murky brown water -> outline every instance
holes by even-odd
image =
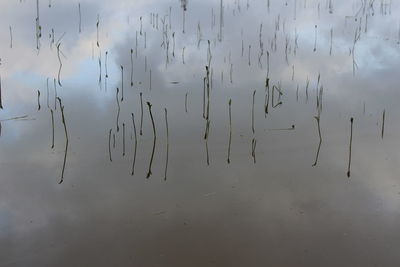
[[[185,13],[181,1],[93,1],[41,1],[37,20],[36,1],[4,1],[0,3],[1,110],[0,163],[0,266],[399,266],[400,180],[399,154],[400,126],[399,90],[400,48],[400,3],[396,1],[372,1],[254,0],[223,0],[223,26],[220,28],[220,1],[187,1]],[[204,139],[207,122],[203,117],[203,81],[210,63],[209,139]],[[55,101],[54,83],[63,105],[68,138],[68,146],[63,181],[60,185],[66,142],[60,107]],[[151,102],[156,132],[154,156],[151,162],[154,141],[152,124],[147,102]],[[350,118],[354,118],[351,149],[351,176],[347,178],[351,129]],[[134,113],[137,133],[136,158],[132,177],[135,143],[131,113]],[[266,76],[270,78],[268,114],[265,114]],[[231,98],[231,129],[230,164],[227,163],[230,131],[228,102]],[[141,116],[140,92],[143,99],[143,135],[139,135]],[[168,109],[168,163],[167,158],[167,140],[164,108]],[[54,113],[54,148],[52,148],[51,109]],[[386,115],[382,138],[383,111]],[[59,76],[59,57],[63,64]],[[152,175],[147,178],[150,162]]]

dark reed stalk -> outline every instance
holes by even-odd
[[[165,107],[165,114],[166,130],[166,163],[165,167],[164,180],[167,180],[167,172],[168,166],[169,150],[169,134],[167,114],[167,110]]]
[[[121,88],[122,92],[121,90],[122,93],[121,98],[121,102],[123,102],[124,98],[124,82],[123,78],[124,79],[123,71],[123,67],[122,65],[120,66],[121,70]]]
[[[305,89],[306,97],[306,104],[308,101],[308,91],[309,83],[309,79],[307,76]]]
[[[132,112],[131,116],[132,114],[132,120],[134,132],[135,140],[134,153],[133,157],[132,170],[131,174],[133,177],[134,173],[135,165],[136,161],[137,145],[137,134],[135,122],[134,118],[134,114]]]
[[[97,32],[97,47],[99,47],[99,22],[100,24],[99,17],[99,13],[97,16],[96,30]]]
[[[320,77],[320,73],[318,73],[318,76],[316,90],[316,107],[318,111],[319,108],[319,91]]]
[[[52,47],[54,43],[55,45],[55,35],[53,27],[51,30],[51,37],[50,48],[52,51]]]
[[[133,49],[130,50],[131,53],[130,53],[131,69],[131,73],[130,77],[131,83],[131,88],[133,85]]]
[[[315,161],[312,166],[316,166],[318,161],[320,150],[322,142],[322,138],[320,126],[320,117],[319,115],[314,117],[315,118],[317,122],[319,138],[319,142],[317,151]]]
[[[223,11],[224,13],[223,0],[220,0],[220,11],[219,28],[218,39],[220,43],[222,41],[223,33],[222,29],[223,29],[224,24]]]
[[[51,149],[55,148],[54,147],[54,116],[53,112],[54,113],[52,109],[50,109],[51,114],[52,130],[52,142]]]
[[[145,56],[144,61],[144,71],[147,72],[147,56]]]
[[[317,52],[316,51],[317,47],[316,49],[317,43],[317,25],[315,25],[315,39],[313,52]]]
[[[151,157],[150,161],[149,166],[148,172],[146,178],[148,178],[152,175],[151,168],[154,156],[156,141],[156,130],[154,121],[151,109],[152,105],[149,103],[151,102],[147,102],[148,107],[149,109],[150,117],[152,122],[153,132],[153,145]]]
[[[37,14],[36,21],[36,48],[38,51],[39,53],[40,49],[40,45],[41,31],[40,19],[39,10],[39,0],[37,0],[36,3]]]
[[[116,88],[116,93],[117,109],[116,125],[117,129],[116,127],[117,132],[119,132],[119,121],[120,109],[119,98],[118,96],[119,92],[119,88]]]
[[[206,77],[204,77],[203,80],[203,117],[205,120],[206,116],[206,108],[205,110],[206,103],[205,105],[206,101]]]
[[[292,66],[292,77],[291,79],[293,82],[295,73],[295,68],[293,64]]]
[[[267,80],[269,77],[269,72],[270,68],[269,59],[269,51],[267,51]]]
[[[185,47],[183,47],[182,52],[182,63],[185,64],[184,51],[185,53]]]
[[[105,54],[105,78],[108,78],[108,70],[107,66],[108,58],[108,51],[106,51]]]
[[[210,120],[207,120],[206,124],[205,135],[204,135],[206,150],[206,159],[207,165],[210,165],[209,151],[208,146],[209,129],[210,125]]]
[[[66,162],[68,147],[69,142],[67,129],[65,120],[64,111],[64,106],[62,105],[61,98],[57,97],[57,99],[58,99],[61,112],[62,118],[62,122],[64,126],[65,135],[66,139],[66,144],[64,157],[63,166],[62,170],[61,179],[59,182],[60,185],[62,183],[64,178],[64,174]]]
[[[138,33],[136,30],[135,45],[135,56],[137,59],[138,51]]]
[[[17,120],[28,120],[28,115],[22,115],[24,116],[19,116],[5,119],[1,119],[0,122],[10,121]]]
[[[10,47],[12,50],[13,46],[13,39],[12,32],[12,28],[13,27],[9,26],[10,40]]]
[[[230,163],[230,154],[231,148],[232,132],[232,127],[231,110],[231,105],[232,101],[230,98],[229,103],[229,139],[228,148],[228,152],[227,161],[229,165]]]
[[[47,78],[46,83],[47,97],[47,107],[50,108],[49,103],[49,78]]]
[[[210,75],[209,68],[210,67],[206,66],[206,78],[207,84],[206,82],[207,88],[207,104],[206,117],[207,121],[209,119],[210,107]]]
[[[363,105],[363,115],[365,115],[366,109],[366,104],[364,100]]]
[[[38,108],[38,112],[41,108],[40,101],[40,92],[38,89],[37,94],[38,97],[37,98]]]
[[[266,78],[266,83],[265,88],[266,86],[266,92],[264,106],[264,110],[265,112],[264,111],[265,116],[265,118],[268,113],[269,104],[270,92],[269,82],[269,78]]]
[[[79,19],[79,33],[81,33],[81,7],[80,3],[78,3],[78,7]]]
[[[255,138],[253,138],[252,141],[252,153],[251,153],[252,155],[254,164],[256,164],[256,152],[255,154],[256,148],[256,142],[257,142]]]
[[[125,123],[123,123],[123,158],[125,155]]]
[[[98,81],[99,85],[101,85],[102,77],[102,67],[101,54],[101,50],[99,53],[98,63],[99,65],[99,77]]]
[[[295,130],[295,125],[290,126],[292,127],[287,128],[283,128],[271,129],[267,129],[270,131],[284,131],[291,130]]]
[[[140,35],[142,36],[143,35],[142,28],[142,16],[140,16]]]
[[[251,52],[251,45],[249,45],[248,52],[248,65],[251,66],[251,60],[250,56]]]
[[[141,113],[140,128],[140,135],[142,136],[143,116],[143,103],[142,96],[142,92],[140,92],[140,99],[141,109]]]
[[[115,149],[116,145],[116,140],[115,133],[113,133],[113,149]]]
[[[384,109],[382,117],[382,126],[381,137],[383,140],[384,135],[385,121],[385,113],[386,113]]]
[[[175,32],[172,33],[173,43],[173,49],[172,54],[174,58],[175,56]]]
[[[230,69],[230,83],[233,83],[233,77],[232,79],[233,73],[233,64],[231,64]]]
[[[350,177],[350,173],[351,161],[352,149],[352,145],[353,129],[353,118],[352,116],[350,120],[351,124],[351,132],[350,136],[349,151],[348,169],[347,173],[347,177]]]
[[[254,119],[254,113],[255,97],[256,91],[255,89],[253,93],[252,106],[252,130],[253,134],[255,134]]]
[[[296,102],[298,102],[299,94],[299,86],[297,83],[296,94]]]
[[[109,156],[110,162],[112,162],[112,158],[111,147],[111,139],[112,129],[110,129],[109,132],[108,144]]]
[[[62,63],[60,55],[60,47],[61,43],[59,42],[57,45],[57,54],[59,62],[58,80],[59,87],[60,86],[62,87],[60,76],[61,73]]]

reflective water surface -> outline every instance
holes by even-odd
[[[73,0],[1,1],[0,54],[1,99],[0,120],[0,266],[396,266],[400,264],[398,226],[400,222],[400,125],[399,88],[400,50],[400,5],[399,1],[233,0],[180,1],[176,0]]]

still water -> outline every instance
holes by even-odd
[[[400,57],[400,5],[399,1],[239,0],[180,1],[176,0],[72,0],[16,0],[0,2],[0,75],[1,79],[0,194],[0,266],[399,266],[400,224],[400,105],[399,81]]]

